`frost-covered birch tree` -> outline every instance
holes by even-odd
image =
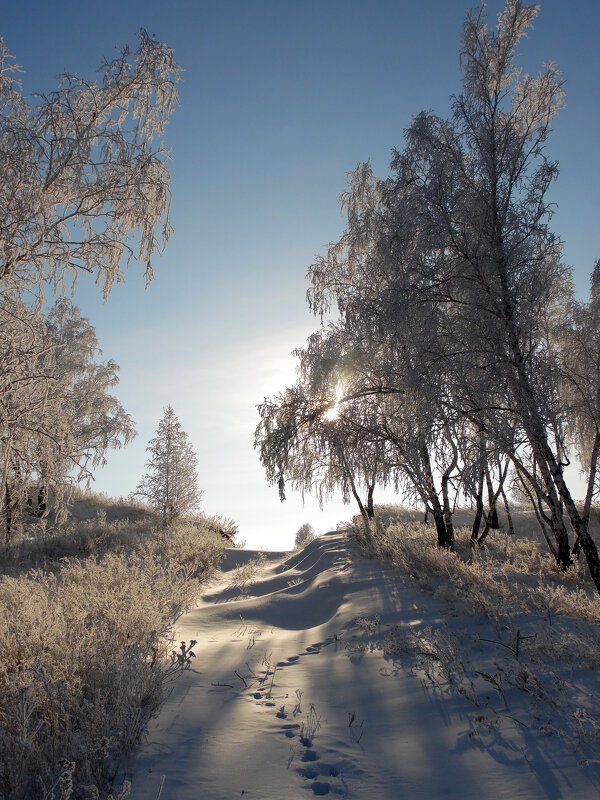
[[[152,255],[165,244],[170,234],[168,152],[159,141],[177,101],[176,84],[181,73],[170,48],[141,30],[136,51],[125,48],[111,61],[104,60],[92,81],[67,72],[60,76],[56,90],[35,95],[31,102],[24,96],[19,78],[20,68],[0,38],[0,280],[20,292],[38,292],[46,282],[61,283],[67,278],[75,281],[82,270],[94,274],[106,297],[115,281],[122,280],[123,266],[134,260],[143,263],[147,282],[152,278]]]
[[[574,302],[569,309],[569,320],[562,333],[560,366],[561,374],[561,393],[564,401],[566,433],[577,456],[586,482],[586,492],[582,515],[586,526],[589,521],[592,503],[600,492],[598,468],[600,453],[600,261],[596,261],[591,278],[589,303]]]
[[[561,260],[561,242],[550,229],[551,205],[547,195],[558,168],[545,152],[553,119],[563,104],[563,79],[557,68],[549,62],[535,78],[516,67],[517,51],[540,9],[508,0],[494,30],[487,27],[485,5],[466,16],[461,46],[462,91],[451,100],[451,115],[446,119],[429,112],[419,113],[405,133],[405,148],[393,152],[390,177],[378,181],[367,163],[356,168],[341,204],[347,215],[347,230],[310,268],[309,305],[319,315],[339,313],[334,325],[346,353],[361,354],[342,376],[349,398],[359,393],[379,415],[378,435],[397,451],[396,467],[433,511],[440,545],[452,547],[451,494],[461,487],[482,502],[483,485],[487,483],[490,508],[483,535],[474,529],[474,542],[481,540],[490,524],[511,463],[531,499],[557,564],[565,570],[572,563],[568,520],[600,592],[600,558],[588,529],[589,499],[581,512],[565,479],[569,430],[594,475],[599,451],[593,386],[566,360],[560,342],[581,331],[584,319],[593,326],[593,310],[574,306],[571,273]],[[593,373],[596,360],[595,344],[590,337],[588,354],[573,340]],[[327,371],[336,361],[327,356],[315,373]]]
[[[547,315],[551,308],[569,303],[572,290],[569,271],[561,262],[560,240],[548,228],[551,212],[547,193],[558,169],[545,150],[553,118],[563,103],[563,79],[555,66],[549,63],[536,78],[522,73],[515,64],[516,48],[531,26],[539,8],[508,0],[494,32],[487,28],[483,9],[468,15],[464,26],[462,51],[463,91],[454,101],[450,120],[427,113],[420,114],[406,134],[407,147],[393,159],[397,191],[411,191],[425,249],[439,253],[436,281],[438,296],[446,304],[450,335],[458,343],[463,330],[471,360],[502,393],[502,408],[495,412],[508,414],[517,421],[543,483],[543,502],[549,517],[559,565],[565,569],[572,562],[563,507],[584,552],[594,581],[600,591],[600,562],[595,544],[565,480],[562,436],[551,410],[554,393],[546,380],[551,359],[547,344]],[[463,359],[456,357],[453,362],[459,367]]]
[[[0,440],[1,474],[0,495],[4,514],[6,538],[10,538],[13,520],[28,497],[35,501],[36,510],[44,513],[50,489],[55,507],[59,507],[69,487],[75,483],[91,479],[93,468],[104,464],[107,450],[129,443],[135,434],[133,422],[112,392],[118,381],[118,366],[112,361],[102,361],[94,329],[71,302],[63,298],[59,299],[46,317],[39,310],[33,310],[18,300],[4,296],[0,309]]]
[[[106,298],[131,261],[143,263],[147,283],[152,277],[152,255],[163,248],[170,235],[168,152],[160,141],[177,101],[177,83],[181,72],[169,48],[141,30],[135,52],[125,47],[113,60],[104,60],[92,81],[67,72],[59,77],[56,90],[26,98],[19,79],[21,68],[0,38],[0,359],[2,368],[0,408],[1,492],[8,530],[12,508],[17,508],[29,481],[38,480],[46,489],[53,483],[58,497],[61,481],[90,476],[90,467],[102,463],[107,447],[127,442],[133,434],[132,422],[109,392],[117,380],[114,362],[99,363],[95,356],[98,347],[92,327],[69,304],[58,304],[46,319],[41,311],[50,289],[59,290],[67,283],[75,284],[81,271],[94,275]]]
[[[196,455],[171,406],[167,405],[154,437],[146,449],[149,454],[149,458],[146,464],[147,469],[134,494],[142,499],[162,514],[165,526],[182,514],[197,511],[200,505],[202,493],[198,486],[197,465]]]

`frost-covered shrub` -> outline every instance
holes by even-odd
[[[222,557],[223,549],[228,543],[223,537],[216,533],[210,520],[193,523],[181,523],[169,529],[161,529],[155,539],[148,543],[147,547],[161,563],[174,563],[178,565],[178,569],[183,570],[187,578],[196,578],[201,577],[218,563]]]
[[[149,512],[133,520],[127,516],[109,522],[101,505],[95,515],[78,522],[70,522],[54,529],[45,526],[45,520],[40,520],[30,527],[28,537],[17,540],[8,547],[0,549],[0,572],[19,574],[31,568],[57,569],[64,559],[81,559],[93,556],[102,557],[109,553],[139,553],[148,548],[159,555],[163,561],[174,559],[182,566],[190,567],[196,560],[201,571],[202,564],[213,550],[220,554],[223,545],[228,543],[220,535],[213,519],[200,516],[188,521],[180,521],[172,527],[165,529],[160,516]]]
[[[313,526],[308,523],[304,523],[297,531],[295,537],[294,545],[296,549],[300,549],[312,541],[315,537],[315,532]]]
[[[194,526],[173,527],[168,537],[150,537],[133,552],[124,552],[68,562],[55,572],[32,571],[25,576],[1,578],[0,582],[0,796],[5,800],[50,797],[64,774],[70,774],[75,797],[102,797],[123,756],[132,751],[146,724],[163,699],[171,649],[168,633],[175,619],[195,600],[199,581],[218,563],[222,548],[219,539]]]
[[[563,614],[596,623],[600,621],[600,598],[594,591],[583,565],[577,564],[567,572],[561,572],[548,552],[529,537],[509,536],[503,532],[491,533],[484,546],[473,549],[470,544],[470,531],[466,528],[456,528],[455,553],[437,547],[435,533],[432,527],[406,517],[401,521],[393,521],[386,526],[378,525],[373,544],[375,557],[388,560],[443,599],[465,604],[468,609],[495,619],[504,619],[516,612],[528,612],[545,615]],[[358,524],[355,529],[357,538],[361,541],[361,530]]]

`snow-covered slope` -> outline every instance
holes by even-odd
[[[403,798],[528,798],[597,797],[597,769],[578,767],[576,756],[554,737],[540,732],[529,712],[515,716],[511,698],[482,677],[480,686],[454,684],[429,651],[402,645],[427,629],[441,632],[436,647],[447,650],[446,659],[461,658],[452,652],[452,631],[469,626],[470,636],[494,637],[486,621],[461,619],[448,605],[418,591],[410,581],[379,562],[361,558],[344,532],[331,532],[294,554],[264,554],[255,567],[251,559],[258,554],[229,550],[221,573],[207,588],[197,607],[179,620],[176,640],[196,640],[193,665],[174,680],[172,693],[151,727],[133,770],[133,800],[155,799],[164,775],[161,800],[269,800],[327,795],[387,800]]]

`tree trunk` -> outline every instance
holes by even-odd
[[[508,525],[508,532],[512,537],[515,533],[512,517],[507,497],[505,492],[502,487],[501,493],[506,513]]]
[[[498,494],[494,492],[493,484],[486,456],[486,459],[484,467],[488,498],[489,509],[486,521],[486,526],[492,529],[499,529],[500,527],[496,504]]]
[[[359,508],[363,524],[364,531],[368,547],[371,549],[373,546],[372,532],[370,524],[370,519],[368,513],[363,504],[357,491],[353,480],[351,478],[351,490]]]
[[[438,509],[434,509],[433,514],[437,535],[437,543],[439,548],[454,551],[454,545],[453,530],[448,530],[444,516],[440,506]]]
[[[454,533],[452,517],[453,513],[450,507],[448,492],[449,478],[448,472],[445,472],[442,478],[443,515],[446,531],[446,536],[444,546],[452,550],[454,549]]]
[[[503,490],[503,488],[508,471],[510,461],[507,457],[506,463],[503,470],[500,459],[498,457],[499,480],[499,484],[497,489],[489,499],[490,505],[490,509],[486,517],[483,533],[477,538],[477,544],[481,545],[489,533],[490,529],[494,529],[493,521],[495,517],[498,522],[497,509],[497,504],[498,498]],[[486,472],[489,473],[486,464]],[[500,527],[498,523],[496,530]]]
[[[373,496],[375,485],[376,484],[372,483],[367,485],[368,489],[366,510],[368,518],[371,520],[374,518],[374,507]]]
[[[538,410],[524,365],[517,337],[511,320],[509,324],[515,369],[517,374],[516,384],[518,401],[522,408],[520,415],[535,459],[543,479],[552,513],[552,528],[557,544],[557,562],[562,569],[566,569],[572,565],[571,553],[568,544],[568,536],[562,515],[561,503],[563,502],[576,536],[580,539],[592,579],[599,594],[600,592],[600,559],[597,548],[587,529],[587,525],[578,510],[564,479],[561,469],[548,442],[545,427]]]
[[[474,546],[477,542],[484,509],[483,504],[483,489],[485,473],[485,468],[482,462],[478,478],[477,492],[475,497],[476,503],[476,508],[475,517],[473,522],[470,540],[472,546]]]
[[[557,547],[557,555],[556,557],[557,563],[561,570],[564,571],[574,564],[571,557],[571,549],[567,530],[565,525],[561,503],[559,507],[553,511],[552,518],[552,528]]]
[[[351,491],[357,503],[362,518],[364,531],[367,544],[369,550],[373,552],[374,548],[373,539],[369,516],[360,498],[352,473],[350,469],[342,447],[339,450],[340,461],[346,476],[350,485]]]
[[[437,540],[438,547],[453,551],[454,549],[454,537],[452,528],[448,531],[444,517],[444,514],[435,485],[428,452],[426,444],[422,444],[420,451],[422,464],[424,469],[427,487],[427,496],[432,509],[432,512],[437,533]]]
[[[594,492],[594,487],[596,479],[596,475],[598,460],[600,453],[600,432],[596,431],[594,442],[591,453],[590,466],[588,477],[588,483],[582,516],[586,526],[589,524],[591,505]]]

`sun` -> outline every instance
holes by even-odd
[[[335,421],[339,418],[341,407],[341,402],[343,399],[343,385],[337,384],[335,392],[335,397],[333,402],[323,414],[324,420],[331,422]]]
[[[324,420],[331,422],[336,420],[339,416],[339,406],[336,400],[333,405],[324,412],[323,416]]]

